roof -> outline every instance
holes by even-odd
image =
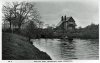
[[[71,18],[73,17],[67,17],[66,20],[67,21]]]
[[[67,21],[71,18],[74,19],[71,17],[72,16],[68,17],[67,16],[66,21],[61,21],[56,25],[59,26],[64,22],[69,22]]]

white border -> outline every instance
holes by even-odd
[[[8,0],[2,0],[2,2],[0,1],[0,62],[2,62],[2,63],[9,63],[10,62],[10,63],[35,63],[34,61],[41,61],[41,60],[1,60],[2,59],[1,54],[2,54],[2,5],[5,1],[8,1]],[[72,61],[66,60],[66,61],[69,61],[69,62],[48,62],[48,63],[100,63],[100,58],[99,58],[99,60],[72,60]],[[66,0],[19,0],[19,1],[59,1],[60,3],[61,1],[66,1]],[[61,61],[61,60],[42,60],[42,61]],[[47,63],[47,62],[36,62],[36,63]],[[9,0],[9,1],[18,1],[18,0]],[[98,3],[99,3],[99,10],[100,10],[100,1]],[[100,27],[99,27],[99,33],[100,33]],[[72,0],[68,0],[68,1],[72,1]],[[80,0],[77,0],[77,1],[80,1]],[[99,19],[100,19],[100,16],[99,16]],[[99,20],[99,23],[100,23],[100,20]],[[100,49],[100,46],[99,46],[99,49]],[[93,1],[93,0],[90,0]],[[100,40],[100,37],[99,37]],[[100,54],[99,57],[100,57]],[[100,15],[100,13],[99,14]],[[100,45],[100,43],[99,44]],[[100,50],[99,51],[100,52]],[[74,0],[73,0],[74,1]],[[99,34],[100,35],[100,34]]]

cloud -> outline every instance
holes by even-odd
[[[41,19],[42,21],[48,24],[58,24],[56,23],[60,22],[61,18],[61,16],[67,15],[65,16],[72,16],[75,20],[77,25],[78,23],[78,26],[82,26],[83,27],[88,25],[92,23],[90,22],[93,22],[97,24],[98,22],[99,24],[99,10],[98,6],[99,8],[98,4],[98,0],[60,0],[60,2],[58,1],[54,1],[56,2],[52,1],[49,2],[49,1],[36,2],[36,6],[39,11],[42,18]],[[6,0],[8,1],[12,1],[13,0]],[[20,0],[20,1],[24,1],[22,0]],[[34,0],[29,0],[32,1]],[[5,0],[3,0],[5,1],[7,1]],[[15,0],[17,1],[19,1],[17,0]]]

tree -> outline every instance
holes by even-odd
[[[32,2],[27,2],[23,1],[25,2],[19,2],[21,3],[17,2],[10,3],[7,5],[3,5],[3,11],[4,9],[3,13],[5,17],[6,20],[9,21],[10,25],[12,23],[14,25],[18,26],[18,31],[20,29],[22,24],[27,23],[27,21],[33,20],[34,21],[38,23],[40,20],[39,21],[40,17],[39,12],[37,10],[34,6],[36,5]]]
[[[34,36],[35,34],[35,29],[37,28],[36,24],[32,21],[30,21],[27,26],[26,29],[26,35],[28,38],[30,42],[30,39],[36,37]]]
[[[3,6],[3,10],[2,8],[3,13],[3,17],[4,21],[8,21],[10,24],[10,30],[11,28],[11,24],[13,13],[13,9],[14,7],[10,5],[9,4],[8,2],[6,6],[4,4]],[[12,7],[12,8],[11,9],[11,7]]]
[[[43,27],[43,22],[42,21],[38,21],[38,27],[41,28]]]

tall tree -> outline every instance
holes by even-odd
[[[8,3],[5,5],[7,6],[3,5],[2,13],[3,11],[3,17],[4,21],[8,21],[10,24],[10,28],[11,30],[11,25],[13,13],[13,9],[14,7]]]
[[[20,3],[19,2],[13,2],[12,4],[9,4],[9,6],[7,5],[2,6],[5,7],[3,8],[5,10],[3,13],[4,13],[4,16],[8,16],[6,18],[9,22],[12,23],[13,25],[17,25],[19,30],[20,29],[22,24],[27,23],[27,21],[29,21],[32,20],[38,23],[40,18],[39,12],[37,11],[37,9],[35,8],[35,4],[33,2],[25,2],[25,1],[24,2],[20,2]],[[9,11],[7,11],[9,9]],[[6,11],[6,12],[5,11]]]

